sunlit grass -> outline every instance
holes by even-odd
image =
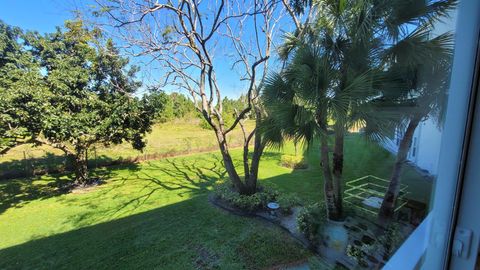
[[[70,175],[47,176],[31,179],[19,179],[0,182],[0,268],[54,269],[76,267],[81,268],[135,268],[186,269],[216,267],[223,269],[258,269],[311,258],[312,254],[293,241],[285,232],[266,223],[248,218],[235,216],[215,208],[208,203],[207,196],[214,182],[227,177],[216,152],[146,162],[125,166],[111,167],[93,172],[107,181],[103,185],[87,190],[65,194],[55,188],[70,179]],[[319,165],[318,149],[314,146],[307,152],[308,170],[294,170],[280,166],[280,155],[295,153],[292,144],[287,144],[282,151],[267,151],[261,163],[260,175],[261,181],[276,185],[283,192],[295,193],[306,203],[323,200],[323,179]],[[358,136],[348,136],[346,142],[345,181],[368,174],[388,178],[394,161],[393,156],[375,144],[367,142]],[[411,168],[407,166],[401,178],[411,187],[412,197],[428,203],[430,185]],[[240,150],[233,150],[234,159],[240,161]]]
[[[107,147],[100,145],[91,148],[89,152],[89,158],[91,166],[95,165],[94,159],[113,160],[120,158],[133,158],[150,154],[159,154],[194,153],[215,148],[217,144],[213,131],[201,128],[198,119],[187,120],[185,119],[180,119],[169,122],[154,125],[151,132],[146,137],[147,144],[143,152],[133,149],[131,145],[127,143]],[[20,171],[25,170],[25,166],[41,167],[55,163],[60,164],[65,162],[65,156],[63,152],[59,150],[46,145],[35,147],[30,144],[26,144],[17,147],[9,151],[7,154],[0,156],[0,171],[5,170],[16,170]],[[231,147],[239,147],[243,141],[243,136],[240,129],[236,128],[228,136]],[[252,130],[254,125],[254,121],[246,121],[245,125],[247,130]]]

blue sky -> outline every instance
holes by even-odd
[[[64,21],[73,17],[72,10],[77,9],[84,10],[93,1],[87,0],[0,0],[0,19],[8,24],[20,27],[23,29],[37,31],[43,33],[55,31],[55,26],[62,26]],[[231,63],[220,58],[217,74],[220,88],[224,91],[223,95],[235,98],[246,91],[246,83],[240,81],[237,72],[230,69]],[[154,71],[149,71],[149,67],[140,65],[144,72],[141,77],[147,85],[151,80],[162,77]],[[168,92],[172,89],[166,89]],[[133,60],[134,64],[137,61]]]
[[[31,30],[35,30],[41,32],[51,32],[55,30],[55,26],[62,25],[64,20],[71,18],[72,14],[70,11],[77,1],[53,0],[0,0],[0,19],[8,24],[18,26],[24,29]]]

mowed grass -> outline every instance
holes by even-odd
[[[327,268],[319,260],[293,240],[283,231],[265,222],[249,218],[234,216],[210,205],[207,198],[214,182],[226,178],[219,155],[215,152],[160,160],[99,170],[93,172],[106,180],[104,185],[80,192],[63,194],[55,189],[64,181],[69,181],[70,175],[46,176],[35,178],[11,180],[0,182],[0,269],[217,269],[262,269],[305,260],[319,268]],[[281,191],[295,193],[306,203],[323,200],[323,181],[319,167],[318,146],[306,151],[310,165],[308,170],[291,170],[278,165],[282,153],[293,154],[293,148],[289,143],[282,151],[268,151],[262,160],[260,172],[261,182],[276,185]],[[371,174],[388,178],[394,159],[390,154],[376,145],[365,141],[360,136],[348,136],[346,142],[345,180]],[[411,168],[407,167],[402,176],[403,181],[410,186],[411,197],[428,203],[431,186]],[[233,150],[234,159],[240,160],[240,150]]]

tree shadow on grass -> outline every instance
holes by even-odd
[[[34,200],[42,200],[66,194],[70,192],[71,190],[67,188],[73,181],[73,176],[72,172],[67,174],[57,174],[16,179],[6,180],[0,181],[0,214],[13,207],[16,208],[20,208],[27,203]],[[90,170],[90,176],[94,178],[107,179],[111,178],[111,171],[107,169]],[[135,167],[136,165],[132,163],[131,167]]]
[[[255,220],[234,216],[213,207],[207,203],[205,194],[187,200],[123,218],[35,240],[0,250],[0,269],[152,269],[203,269],[206,264],[215,269],[236,269],[243,268],[247,265],[257,269],[300,260],[312,255],[302,248],[283,231]],[[249,261],[254,254],[269,254],[259,261]],[[241,246],[249,246],[245,252],[236,254],[235,250]],[[257,240],[251,243],[252,236]]]
[[[93,194],[90,194],[88,200],[81,198],[76,199],[68,198],[64,198],[62,203],[74,206],[81,206],[91,210],[75,216],[67,220],[66,223],[76,226],[81,226],[113,219],[138,212],[140,207],[144,207],[148,208],[158,203],[156,199],[163,199],[162,192],[166,192],[166,196],[176,196],[184,198],[184,199],[208,193],[212,185],[218,180],[226,177],[226,172],[223,167],[222,162],[217,155],[212,154],[208,156],[203,156],[202,162],[186,158],[163,159],[164,160],[145,163],[140,167],[129,168],[127,174],[119,172],[112,172],[113,178],[108,181],[108,185],[103,186]],[[98,201],[110,195],[116,205],[102,210],[98,209]],[[124,185],[130,185],[127,193],[119,192],[115,193],[117,189]],[[118,169],[124,169],[122,166]]]

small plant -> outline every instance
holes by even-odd
[[[324,204],[315,203],[315,204],[304,207],[300,212],[297,218],[297,224],[298,228],[305,236],[310,242],[313,246],[317,246],[319,241],[318,240],[323,228],[323,226],[326,220],[326,212]]]
[[[281,166],[294,169],[306,169],[308,168],[308,164],[304,157],[302,156],[286,155],[282,155],[281,158],[280,162]]]
[[[357,262],[358,265],[362,267],[368,267],[368,264],[365,258],[366,257],[365,254],[366,254],[365,250],[369,250],[371,246],[365,245],[360,246],[362,247],[358,247],[354,245],[348,245],[347,248],[347,256],[348,256]]]
[[[294,194],[280,194],[282,195],[278,196],[277,202],[278,202],[280,206],[280,210],[283,215],[291,215],[292,213],[292,208],[295,206],[300,205],[300,201],[298,197]]]
[[[214,192],[218,198],[229,203],[233,206],[246,211],[253,212],[265,208],[268,203],[276,200],[279,194],[275,189],[269,186],[265,186],[259,187],[257,193],[250,195],[242,195],[234,190],[230,183],[226,182],[223,182],[216,185]]]
[[[400,226],[397,224],[390,224],[386,229],[383,235],[378,238],[378,245],[382,246],[378,248],[383,248],[384,250],[384,259],[388,259],[388,258],[396,249],[402,243],[403,239],[403,237],[400,231]]]

